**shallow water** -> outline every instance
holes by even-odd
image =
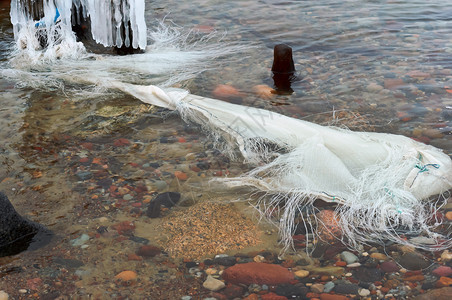
[[[160,219],[149,219],[146,215],[147,204],[156,192],[175,191],[182,193],[185,204],[175,209],[183,210],[197,200],[225,200],[247,199],[247,194],[212,191],[207,180],[212,177],[238,175],[249,168],[239,162],[233,162],[211,147],[209,139],[196,128],[183,123],[176,115],[144,105],[131,97],[116,93],[98,93],[81,85],[49,90],[17,86],[13,80],[0,77],[0,164],[0,190],[5,192],[20,213],[49,227],[56,235],[53,242],[41,251],[28,252],[0,261],[1,278],[0,288],[15,296],[20,288],[28,289],[26,293],[79,295],[102,294],[106,297],[124,296],[147,285],[171,289],[168,284],[177,277],[177,271],[168,267],[171,259],[163,257],[156,260],[129,261],[127,255],[134,252],[141,242],[119,232],[116,225],[124,221],[135,223],[134,235],[164,247]],[[186,2],[167,0],[163,1],[147,1],[146,20],[151,28],[161,20],[206,33],[226,31],[223,42],[243,41],[256,47],[239,56],[219,58],[209,70],[178,84],[196,94],[268,109],[322,124],[334,124],[358,130],[388,132],[402,134],[436,146],[452,156],[452,7],[445,1],[195,1]],[[269,100],[254,94],[253,86],[263,84],[272,85],[270,72],[273,56],[273,45],[284,42],[292,47],[299,80],[292,84],[293,95],[279,95]],[[8,55],[14,44],[7,3],[0,1],[0,64],[7,69]],[[115,284],[114,276],[123,270],[133,268],[140,276],[140,285],[130,288]],[[277,249],[276,233],[264,225],[263,244],[252,249]],[[212,94],[218,84],[233,85],[237,93],[224,95]],[[27,280],[41,277],[44,284],[34,291]],[[70,243],[86,233],[90,239],[80,247]],[[174,292],[178,296],[189,293],[190,284],[182,280],[180,293]],[[239,203],[240,208],[252,216],[252,210]],[[156,291],[152,289],[140,292],[143,297]],[[74,92],[86,88],[91,96]],[[14,287],[11,280],[19,280]]]

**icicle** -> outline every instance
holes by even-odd
[[[54,30],[56,23],[60,23],[64,30],[69,31],[74,22],[78,24],[84,19],[89,19],[91,23],[91,33],[94,40],[106,47],[128,47],[132,46],[135,49],[145,49],[147,42],[147,30],[144,16],[145,6],[144,0],[66,0],[42,0],[38,2],[38,11],[31,7],[27,7],[29,2],[22,0],[12,0],[11,7],[11,21],[13,25],[15,38],[18,43],[19,48],[26,48],[28,43],[28,48],[37,48],[33,44],[31,40],[34,30],[39,35],[46,34],[45,39],[55,39]],[[71,38],[75,37],[67,32],[67,34],[59,34],[59,38]],[[53,46],[52,41],[48,40],[46,45],[41,46]],[[20,33],[23,28],[28,28],[26,33]],[[36,29],[32,30],[31,23],[35,24]],[[37,16],[43,17],[39,20],[33,20]],[[75,11],[72,10],[74,6]]]
[[[99,43],[105,46],[115,46],[119,48],[123,46],[130,47],[130,39],[132,39],[132,47],[136,49],[138,48],[142,49],[146,49],[146,25],[144,17],[145,4],[144,0],[128,0],[124,1],[116,0],[110,1],[88,0],[76,0],[80,1],[81,5],[86,8],[84,18],[90,18],[92,26],[91,30],[94,39]],[[132,32],[132,37],[129,36],[129,25]]]

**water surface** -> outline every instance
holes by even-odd
[[[0,164],[0,189],[8,195],[19,212],[47,226],[57,234],[54,242],[45,249],[49,255],[39,251],[24,253],[0,263],[3,272],[16,274],[18,282],[15,289],[6,279],[0,286],[12,295],[20,288],[27,288],[27,279],[38,277],[50,285],[49,291],[77,295],[106,293],[112,297],[130,294],[130,289],[114,285],[114,276],[125,269],[132,268],[145,278],[140,284],[170,289],[169,285],[176,271],[157,273],[169,264],[166,258],[146,263],[126,260],[127,254],[133,253],[140,243],[116,232],[117,225],[124,221],[136,223],[135,235],[158,244],[161,219],[151,220],[145,216],[146,205],[156,192],[175,191],[182,193],[187,205],[198,200],[226,200],[247,199],[245,194],[214,193],[207,182],[211,177],[238,175],[249,169],[239,161],[232,162],[213,147],[208,137],[197,128],[182,122],[176,115],[143,104],[129,96],[115,92],[99,93],[83,85],[34,89],[0,76]],[[160,20],[206,34],[216,31],[225,34],[222,41],[228,43],[240,41],[255,47],[239,55],[220,57],[208,70],[178,84],[196,94],[267,109],[322,124],[345,126],[354,130],[387,132],[405,135],[436,146],[452,156],[452,6],[446,1],[244,1],[146,1],[146,18],[149,29],[155,28]],[[285,43],[292,47],[299,80],[293,83],[293,94],[264,99],[253,92],[253,86],[264,84],[273,85],[270,72],[274,44]],[[2,68],[8,68],[9,53],[14,46],[8,5],[1,1],[0,18],[0,63]],[[220,95],[212,93],[219,84],[233,86],[238,92]],[[86,247],[74,246],[73,242],[84,234],[89,236]],[[275,232],[264,247],[277,247]],[[188,293],[187,284],[182,281],[182,293]],[[137,78],[138,82],[150,82],[153,78]],[[27,266],[29,271],[18,271],[17,266]],[[112,235],[104,235],[104,226]],[[76,92],[87,89],[90,94]],[[186,173],[187,178],[175,174]]]

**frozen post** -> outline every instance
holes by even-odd
[[[146,25],[144,17],[145,4],[143,0],[19,0],[11,0],[11,21],[14,27],[15,36],[17,40],[20,30],[34,23],[38,35],[44,35],[39,29],[45,29],[46,38],[39,38],[42,48],[51,45],[51,40],[56,38],[49,36],[56,25],[60,26],[57,31],[64,27],[76,34],[77,39],[97,51],[105,51],[105,48],[115,48],[119,54],[127,54],[146,49],[147,40]]]

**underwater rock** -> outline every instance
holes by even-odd
[[[160,254],[161,253],[161,249],[158,247],[151,245],[143,245],[134,253],[138,255],[138,256],[145,257],[153,257]]]
[[[294,278],[294,274],[286,268],[277,265],[262,263],[251,262],[251,263],[238,264],[228,268],[223,272],[222,277],[228,282],[238,284],[253,284],[251,283],[276,285],[286,283],[290,283]]]
[[[137,278],[137,273],[133,271],[127,270],[121,272],[114,277],[115,279],[116,280],[125,282],[130,281],[135,281]]]
[[[359,290],[359,286],[357,284],[341,283],[339,284],[338,284],[334,287],[333,291],[339,294],[352,294],[357,295]]]
[[[366,282],[371,283],[376,281],[380,281],[383,277],[384,276],[384,272],[379,269],[375,268],[362,267],[357,269],[356,269],[353,274],[354,278],[362,282]]]
[[[6,195],[0,192],[0,257],[14,255],[26,250],[34,250],[47,244],[50,240],[52,236],[51,232],[43,226],[20,216],[16,211]]]
[[[452,287],[444,287],[442,288],[436,289],[429,291],[424,294],[419,295],[415,298],[413,299],[418,300],[428,300],[432,299],[441,300],[451,299],[452,297]]]
[[[205,288],[212,291],[216,291],[220,290],[225,287],[225,283],[209,275],[208,275],[206,280],[204,281],[203,286]]]
[[[431,263],[427,258],[416,252],[408,252],[400,257],[397,262],[403,267],[409,270],[419,270],[424,269],[430,266]]]
[[[160,216],[161,206],[162,205],[168,208],[172,207],[178,203],[181,197],[180,193],[174,192],[166,192],[164,193],[158,194],[150,203],[149,205],[146,213],[148,217],[153,218],[157,218]]]
[[[279,285],[275,288],[275,292],[277,295],[286,297],[286,299],[303,299],[307,298],[305,297],[308,292],[308,288],[301,283],[296,283],[298,284],[283,284]]]
[[[340,256],[342,260],[346,262],[347,264],[351,264],[357,261],[358,261],[358,257],[354,254],[348,251],[343,251]]]

